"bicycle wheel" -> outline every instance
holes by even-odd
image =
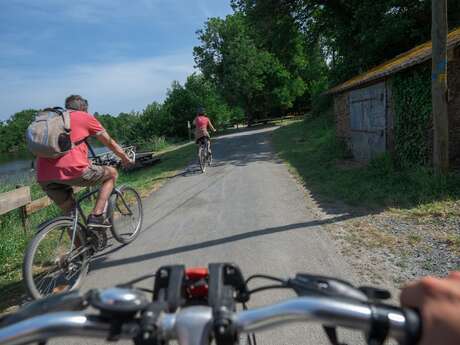
[[[89,265],[89,248],[85,246],[86,241],[83,228],[79,224],[77,228],[75,242],[72,246],[72,232],[73,220],[70,218],[58,218],[48,224],[34,236],[27,248],[23,264],[23,278],[28,292],[34,299],[38,299],[47,296],[76,289],[80,286],[87,274]]]
[[[142,202],[140,196],[133,188],[126,186],[122,186],[110,197],[109,204],[109,216],[112,226],[111,231],[115,239],[119,242],[125,244],[134,240],[139,234],[142,226],[143,216]]]
[[[206,170],[206,147],[205,149],[204,145],[200,144],[199,149],[198,156],[200,168],[203,174]]]

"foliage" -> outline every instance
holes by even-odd
[[[186,82],[183,86],[176,82],[172,86],[163,105],[164,112],[169,115],[170,123],[169,128],[175,136],[184,138],[188,136],[187,121],[193,122],[198,107],[204,107],[206,112],[214,126],[222,127],[229,123],[237,109],[231,109],[217,91],[213,84],[206,79],[201,75],[193,74],[188,77]]]
[[[223,127],[239,116],[241,111],[237,108],[230,108],[214,87],[212,83],[199,74],[193,74],[187,77],[186,83],[182,85],[175,80],[168,91],[165,101],[161,104],[155,102],[147,106],[143,112],[122,113],[116,117],[109,115],[96,115],[104,126],[113,137],[120,141],[132,144],[136,143],[141,145],[152,141],[159,137],[176,138],[188,138],[187,122],[192,123],[198,107],[204,107],[214,126]]]
[[[296,22],[292,9],[292,1],[264,0],[232,0],[232,6],[237,12],[245,14],[255,41],[258,48],[265,50],[274,55],[291,76],[296,76],[296,80],[304,83],[305,91],[294,100],[294,111],[304,111],[309,108],[313,99],[328,87],[327,77],[328,69],[324,58],[321,53],[320,46],[317,42],[308,43],[301,29]]]
[[[24,110],[15,114],[7,121],[0,124],[0,153],[11,152],[23,151],[26,147],[25,138],[25,133],[27,128],[32,121],[33,118],[37,111],[30,109],[28,110]]]
[[[153,137],[147,140],[142,141],[138,143],[138,149],[142,151],[151,151],[156,152],[161,151],[167,148],[169,145],[165,137],[164,136],[156,137],[158,136],[153,136]]]
[[[397,74],[393,79],[393,96],[395,113],[394,126],[395,150],[395,156],[400,167],[408,167],[412,165],[425,165],[429,162],[430,142],[432,124],[431,84],[429,66],[424,67]]]
[[[211,18],[205,24],[204,29],[197,31],[202,45],[194,48],[195,61],[202,72],[205,78],[213,82],[229,104],[243,109],[249,122],[255,119],[269,116],[293,107],[295,101],[305,93],[306,85],[305,81],[299,76],[290,72],[288,68],[272,53],[262,47],[253,35],[254,30],[244,13],[238,12],[223,19],[217,18]]]

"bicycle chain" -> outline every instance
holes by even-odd
[[[92,245],[95,251],[100,251],[106,248],[108,241],[107,231],[105,229],[103,230],[94,230],[90,229],[89,231],[91,242]]]

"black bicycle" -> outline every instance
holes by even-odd
[[[71,216],[62,216],[51,220],[39,226],[39,230],[29,243],[25,255],[23,265],[23,278],[28,293],[35,299],[54,294],[76,289],[81,285],[88,272],[90,259],[95,253],[103,250],[107,247],[108,241],[107,230],[93,229],[87,227],[87,217],[84,210],[83,202],[92,198],[100,189],[87,191],[77,199]],[[113,236],[119,243],[126,244],[132,242],[139,234],[142,227],[143,213],[141,198],[136,190],[128,186],[115,187],[108,201],[106,214],[111,224],[110,230]]]
[[[331,345],[347,345],[339,341],[336,328],[341,327],[358,330],[365,334],[367,345],[383,345],[387,338],[392,338],[402,345],[418,344],[422,331],[421,318],[417,311],[397,307],[382,303],[390,294],[385,290],[369,287],[355,287],[347,282],[335,278],[299,273],[288,279],[258,274],[245,279],[237,266],[229,263],[212,263],[208,267],[188,269],[181,265],[163,266],[155,273],[112,288],[91,290],[82,295],[75,291],[34,302],[15,313],[0,320],[0,344],[9,345],[25,344],[35,342],[45,344],[48,339],[65,336],[98,337],[111,342],[129,338],[137,345],[167,345],[171,341],[177,341],[179,345],[236,345],[242,342],[252,345],[256,344],[255,332],[257,332],[290,322],[316,322],[321,324]],[[247,309],[247,304],[252,295],[270,289],[288,289],[296,293],[297,297],[253,309]],[[152,277],[156,278],[152,289],[144,288],[133,289],[133,285]],[[248,284],[256,279],[267,280],[271,283],[250,289]],[[236,307],[242,304],[242,310]]]

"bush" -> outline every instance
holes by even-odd
[[[325,113],[329,112],[332,110],[333,102],[333,98],[331,95],[322,94],[318,95],[317,95],[312,98],[312,115],[316,117],[316,116],[320,116]]]
[[[153,136],[152,138],[146,139],[143,140],[138,143],[138,150],[141,150],[154,151],[154,152],[163,150],[169,146],[169,144],[164,136]]]
[[[383,153],[370,161],[368,167],[375,175],[380,176],[388,176],[395,172],[395,163],[392,157],[389,153]]]

